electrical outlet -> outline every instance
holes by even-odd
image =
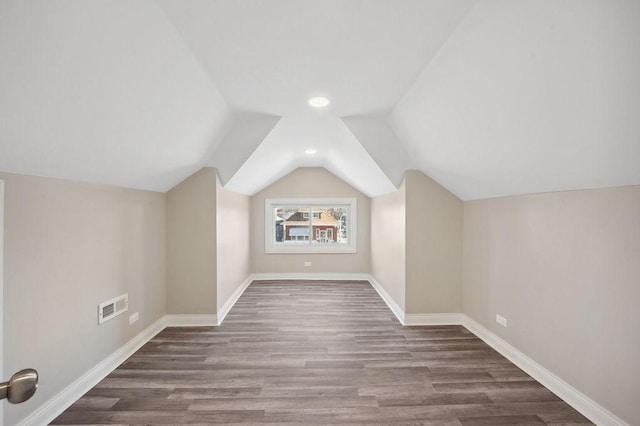
[[[305,267],[310,267],[312,266],[312,262],[308,261],[305,261],[304,264]]]
[[[139,314],[140,313],[136,312],[131,315],[130,315],[129,319],[129,323],[130,325],[136,322],[139,318]]]
[[[498,314],[496,314],[496,322],[501,325],[505,327],[507,327],[507,319]]]

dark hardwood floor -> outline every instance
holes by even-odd
[[[219,327],[168,328],[163,331],[56,419],[53,424],[309,424],[479,425],[586,425],[589,421],[461,326],[402,327],[368,282],[255,281],[251,284]]]

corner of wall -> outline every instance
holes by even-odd
[[[441,314],[462,312],[462,235],[463,205],[461,200],[445,188],[420,171],[408,170],[405,177],[406,217],[406,314],[411,315]]]
[[[216,313],[218,317],[218,324],[222,321],[237,298],[248,285],[247,280],[250,276],[250,213],[251,205],[249,196],[225,189],[217,177],[216,188],[216,260],[217,267],[216,272]]]
[[[405,203],[405,185],[403,181],[397,191],[379,196],[371,199],[371,226],[370,230],[371,244],[370,256],[372,285],[386,302],[402,323],[404,322],[406,280],[405,275],[406,226]]]
[[[168,192],[166,200],[167,254],[167,313],[172,314],[217,314],[216,288],[217,272],[216,255],[216,232],[217,174],[215,169],[207,167],[201,169],[186,179]]]

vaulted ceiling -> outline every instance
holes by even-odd
[[[405,170],[419,169],[463,199],[571,189],[640,184],[640,2],[633,0],[502,1],[492,0],[245,0],[29,1],[0,1],[0,171],[55,177],[160,191],[169,189],[202,166],[217,166],[223,184],[230,189],[251,195],[298,167],[322,166],[371,197],[391,191],[399,186]],[[324,95],[332,102],[321,110],[308,106],[307,98]]]

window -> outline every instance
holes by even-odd
[[[356,198],[346,198],[344,199],[265,199],[265,253],[356,253]]]

